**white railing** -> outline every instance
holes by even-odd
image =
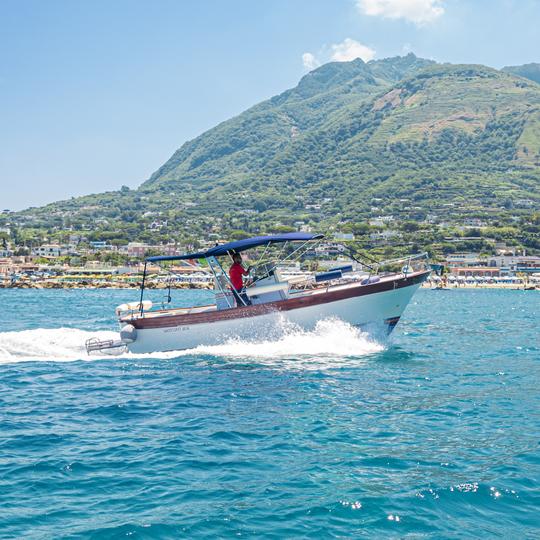
[[[422,253],[416,254],[398,258],[379,261],[373,264],[374,273],[377,274],[386,266],[394,266],[402,264],[401,272],[405,275],[416,271],[427,270],[429,269],[427,251]]]

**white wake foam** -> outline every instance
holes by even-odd
[[[85,347],[85,341],[91,337],[96,337],[100,339],[118,339],[118,333],[109,331],[93,332],[70,328],[44,329],[40,328],[31,330],[6,332],[0,333],[0,363],[34,360],[71,361],[88,358]]]
[[[284,358],[317,357],[323,356],[336,357],[356,357],[375,353],[384,349],[383,345],[374,341],[364,332],[339,319],[329,318],[318,322],[314,330],[307,331],[298,326],[283,321],[281,336],[274,340],[267,339],[243,340],[232,338],[222,345],[196,347],[192,352],[225,357],[271,359],[280,357]]]
[[[210,356],[243,361],[257,360],[266,364],[274,362],[281,364],[293,361],[300,365],[306,363],[319,366],[352,357],[360,357],[379,352],[384,349],[383,345],[373,340],[365,333],[338,319],[328,319],[320,321],[312,331],[307,331],[282,319],[276,338],[256,338],[249,340],[231,339],[220,345],[202,346],[189,350],[143,354],[105,354],[88,356],[85,349],[85,341],[92,336],[101,340],[118,339],[118,333],[110,331],[89,332],[85,330],[66,328],[0,332],[0,363],[41,360],[46,361],[66,361],[107,359],[147,358],[168,359],[180,356]]]
[[[72,328],[40,329],[6,332],[0,332],[0,364],[27,361],[66,361],[133,358],[172,358],[187,353],[187,351],[158,352],[149,354],[136,354],[126,353],[121,350],[113,349],[109,352],[86,354],[85,342],[90,338],[96,338],[100,340],[119,340],[119,332],[109,331],[101,331],[93,332]]]

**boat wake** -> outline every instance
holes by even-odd
[[[97,337],[103,339],[117,338],[118,334],[112,331],[92,332],[70,328],[46,329],[41,328],[31,330],[4,332],[0,332],[0,363],[9,363],[13,362],[42,360],[49,361],[72,361],[84,359],[92,359],[96,357],[88,357],[85,348],[85,341],[91,337]]]
[[[140,354],[114,352],[110,354],[88,355],[85,349],[85,341],[92,337],[102,340],[117,339],[118,333],[110,331],[91,332],[79,329],[66,328],[0,332],[0,363],[9,363],[27,361],[65,361],[142,358],[170,359],[182,356],[206,357],[210,356],[241,361],[248,360],[266,361],[279,360],[304,360],[361,357],[382,351],[386,347],[365,333],[338,319],[327,319],[318,322],[314,330],[306,331],[284,319],[280,323],[278,331],[273,332],[271,337],[258,335],[249,340],[231,338],[220,345],[202,346],[189,350]]]
[[[374,340],[366,333],[339,319],[329,318],[318,322],[314,330],[308,331],[284,320],[281,323],[281,330],[276,339],[260,338],[249,340],[231,339],[221,345],[202,346],[195,348],[192,352],[223,357],[267,359],[282,358],[314,357],[350,357],[363,356],[379,352],[384,349],[384,345]]]

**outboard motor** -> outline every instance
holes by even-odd
[[[132,324],[126,324],[120,331],[120,340],[100,340],[94,337],[87,340],[85,344],[87,353],[107,351],[112,352],[118,351],[119,349],[125,352],[127,344],[133,343],[137,337],[137,330]]]

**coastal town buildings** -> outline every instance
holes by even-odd
[[[183,252],[184,249],[174,244],[160,245],[150,245],[145,243],[131,242],[124,246],[120,247],[119,251],[126,254],[130,257],[139,258],[143,258],[149,251],[154,251],[160,254],[169,256],[178,255]]]
[[[510,255],[482,256],[481,254],[472,252],[473,253],[461,253],[449,254],[446,258],[446,263],[450,274],[457,276],[511,276],[521,274],[533,274],[540,273],[540,256]]]
[[[451,274],[457,277],[488,277],[492,278],[501,276],[501,272],[499,268],[492,268],[485,266],[473,267],[475,266],[468,266],[464,267],[456,267],[452,268]]]
[[[497,267],[503,269],[507,273],[535,273],[540,272],[540,257],[532,256],[497,256],[488,258],[488,265],[491,267]]]

